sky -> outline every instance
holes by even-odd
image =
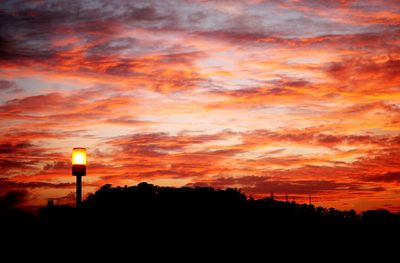
[[[315,205],[362,211],[368,209],[384,208],[393,211],[400,211],[400,4],[397,0],[320,0],[310,1],[294,0],[204,1],[200,0],[92,1],[5,1],[0,2],[0,195],[12,190],[20,193],[19,206],[31,207],[45,205],[50,198],[61,204],[74,203],[75,179],[71,174],[71,153],[73,147],[87,147],[88,155],[87,176],[83,178],[83,191],[85,196],[107,183],[115,186],[134,185],[143,181],[164,186],[211,186],[217,188],[235,187],[256,198],[268,196],[273,192],[276,198],[283,199],[286,193],[298,202],[308,202],[309,193]]]

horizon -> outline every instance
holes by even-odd
[[[198,186],[180,186],[180,187],[164,185],[160,186],[143,181],[138,183],[135,185],[123,185],[125,186],[106,184],[101,186],[93,192],[86,193],[85,198],[81,201],[84,203],[89,201],[89,197],[93,197],[104,188],[107,188],[111,190],[119,189],[124,190],[131,188],[139,187],[144,184],[153,187],[161,189],[168,188],[176,190],[180,190],[186,188],[194,190],[205,189],[212,189],[214,192],[232,190],[236,191],[244,196],[246,201],[252,200],[257,201],[270,200],[276,203],[283,203],[292,204],[300,206],[305,205],[314,207],[315,209],[322,208],[326,211],[330,209],[334,209],[340,212],[353,211],[359,215],[360,215],[364,212],[372,211],[385,210],[389,211],[388,209],[382,208],[370,209],[358,211],[351,208],[347,210],[341,210],[334,207],[326,207],[318,205],[315,201],[319,197],[311,196],[297,195],[276,195],[273,192],[268,195],[258,196],[248,195],[242,191],[242,189],[233,187],[219,188],[215,188],[211,186],[204,185]],[[76,196],[72,194],[69,199],[61,198],[62,199],[54,198],[46,199],[47,203],[37,206],[20,206],[12,204],[6,208],[17,208],[27,212],[30,212],[36,214],[43,208],[57,206],[67,206],[73,209],[76,208],[75,200]],[[8,193],[15,196],[10,197],[13,200],[18,200],[19,196],[18,195],[23,193],[10,191]],[[125,201],[132,201],[128,199]],[[389,212],[397,213],[392,211],[391,211]],[[398,211],[397,214],[400,214]]]
[[[62,203],[73,203],[75,196],[75,178],[71,174],[71,152],[74,147],[87,147],[87,174],[83,179],[84,198],[106,183],[115,186],[134,185],[144,181],[155,185],[177,187],[209,186],[216,189],[239,188],[244,194],[257,198],[268,197],[272,192],[277,196],[295,196],[307,204],[310,193],[316,206],[361,211],[380,208],[400,213],[400,3],[392,0],[366,0],[318,1],[284,0],[212,1],[190,0],[112,1],[87,0],[83,1],[3,1],[0,7],[0,195],[17,190],[23,192],[18,205],[24,207],[44,206],[50,198]]]

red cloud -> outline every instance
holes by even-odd
[[[379,182],[389,182],[389,183],[393,182],[397,183],[400,182],[400,172],[391,172],[381,175],[371,176],[367,176],[362,179],[366,181]]]
[[[331,64],[327,71],[331,76],[348,84],[342,88],[346,90],[367,93],[389,93],[395,91],[400,81],[399,74],[400,76],[400,60],[392,59],[388,59],[383,62],[377,62],[373,60],[353,58],[353,59]],[[367,86],[363,83],[368,82]]]
[[[289,181],[276,180],[266,177],[253,177],[225,178],[220,178],[213,180],[191,184],[197,186],[205,185],[220,188],[225,188],[234,185],[242,189],[243,191],[252,195],[258,195],[265,196],[271,193],[282,194],[288,193],[292,194],[307,195],[311,193],[319,193],[325,194],[330,191],[334,192],[339,191],[358,192],[356,191],[365,192],[378,192],[386,190],[381,187],[365,187],[361,184],[357,183],[348,183],[332,181],[302,180],[287,182]]]

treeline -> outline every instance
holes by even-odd
[[[366,211],[359,214],[353,210],[343,211],[331,208],[316,207],[312,205],[272,200],[271,198],[257,199],[248,198],[240,190],[233,188],[218,190],[208,187],[185,187],[177,188],[156,186],[148,183],[141,183],[135,186],[115,187],[104,185],[97,191],[84,200],[80,209],[67,206],[52,205],[41,208],[37,216],[14,208],[0,208],[0,214],[1,226],[9,228],[72,229],[80,228],[87,229],[105,228],[109,230],[137,231],[148,230],[163,232],[167,231],[183,232],[187,231],[199,234],[214,232],[219,233],[232,233],[230,232],[261,234],[276,232],[307,231],[317,232],[322,230],[361,231],[368,229],[386,229],[395,230],[400,228],[400,214],[391,212],[383,209]]]

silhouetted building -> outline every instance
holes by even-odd
[[[48,199],[47,207],[53,207],[54,205],[54,200],[50,199],[49,201]]]

